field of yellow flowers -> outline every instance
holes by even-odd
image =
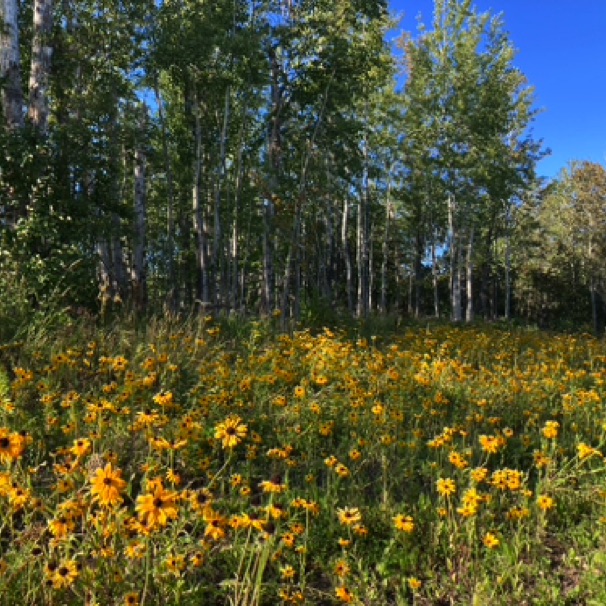
[[[569,336],[500,328],[412,327],[388,336],[362,338],[327,329],[279,335],[260,323],[236,340],[207,318],[193,326],[150,325],[146,331],[120,330],[50,335],[45,342],[5,343],[0,349],[0,605],[218,605],[363,604],[367,605],[606,604],[606,407],[606,344],[587,335]]]

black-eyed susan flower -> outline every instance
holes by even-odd
[[[86,438],[81,438],[73,441],[73,445],[70,450],[73,455],[77,457],[83,457],[87,455],[91,452],[92,446],[91,440]]]
[[[166,476],[167,482],[173,486],[178,486],[181,484],[182,480],[181,476],[174,469],[170,469],[166,472]]]
[[[533,453],[533,457],[535,466],[539,469],[543,469],[551,464],[552,460],[551,458],[541,451],[535,450]]]
[[[506,516],[508,520],[513,521],[520,521],[526,519],[530,517],[530,509],[523,507],[518,507],[514,506],[507,511]]]
[[[212,510],[207,510],[203,517],[206,523],[206,527],[204,532],[204,536],[206,539],[210,539],[214,541],[218,541],[222,539],[226,536],[225,527],[228,520],[220,514]]]
[[[239,416],[233,416],[218,424],[215,428],[215,438],[221,441],[224,449],[232,449],[242,442],[248,432],[248,428],[246,424],[244,424]]]
[[[483,466],[479,468],[475,468],[471,470],[470,474],[473,481],[477,483],[481,483],[485,481],[489,474],[489,470]]]
[[[174,555],[167,558],[165,563],[167,568],[170,573],[179,578],[185,569],[187,564],[184,555]]]
[[[264,493],[275,494],[279,494],[285,492],[288,488],[286,484],[283,484],[279,478],[274,478],[268,481],[263,481],[259,483],[259,486]]]
[[[75,528],[75,524],[73,520],[69,518],[63,516],[59,516],[48,523],[49,530],[55,539],[64,539],[73,532]]]
[[[325,459],[324,462],[326,466],[330,468],[334,468],[338,463],[338,458],[333,455],[331,455]]]
[[[548,439],[555,439],[558,437],[560,426],[559,422],[555,421],[547,421],[544,426],[542,432],[544,437]]]
[[[55,589],[61,589],[70,587],[72,585],[79,575],[79,568],[77,562],[73,560],[65,560],[57,566],[52,577],[52,584]]]
[[[333,568],[334,574],[341,579],[345,578],[350,574],[351,569],[348,563],[344,560],[340,558],[335,564]]]
[[[409,516],[403,514],[399,514],[393,517],[393,522],[396,529],[403,532],[409,534],[413,532],[415,528],[415,524],[413,518]]]
[[[449,459],[450,463],[458,469],[462,470],[468,467],[469,463],[462,454],[456,451],[452,451],[449,455]]]
[[[449,497],[453,495],[456,491],[456,485],[455,481],[451,478],[439,478],[436,483],[436,487],[439,495],[443,497]]]
[[[252,519],[248,513],[244,512],[243,513],[234,515],[230,518],[229,525],[236,531],[240,530],[244,530],[248,529],[252,527]]]
[[[593,457],[603,458],[602,453],[598,450],[582,442],[577,445],[577,449],[578,455],[581,460],[587,459]]]
[[[113,507],[121,504],[123,501],[121,494],[127,486],[126,482],[122,477],[122,472],[118,469],[114,469],[110,462],[103,468],[97,470],[91,482],[91,495],[94,501],[98,502],[103,506],[109,506]]]
[[[338,462],[334,469],[338,476],[342,478],[347,478],[350,476],[350,472],[348,468],[343,464]]]
[[[349,453],[349,458],[353,461],[358,461],[361,459],[362,455],[361,451],[357,449],[352,449]]]
[[[414,592],[419,590],[422,586],[422,581],[415,577],[409,577],[407,580],[408,587]]]
[[[292,549],[294,546],[296,542],[297,536],[294,532],[288,532],[283,535],[282,536],[281,540],[285,547]]]
[[[286,517],[286,512],[283,506],[277,503],[271,503],[263,508],[266,514],[269,519],[278,520],[282,519],[282,518]]]
[[[114,358],[112,362],[112,367],[115,372],[124,372],[128,367],[129,363],[127,359],[122,356],[117,356],[119,357]]]
[[[161,485],[156,485],[151,493],[137,496],[135,508],[141,521],[149,528],[153,530],[166,526],[170,520],[175,520],[178,516],[178,494],[166,491]]]
[[[349,526],[353,526],[361,523],[362,519],[362,514],[358,508],[338,508],[337,513],[339,521],[342,525]]]
[[[284,408],[287,404],[287,398],[283,395],[277,395],[272,401],[273,406],[280,408]]]
[[[482,540],[484,545],[489,549],[494,549],[499,546],[500,542],[496,535],[488,531],[484,536]]]
[[[356,524],[353,526],[353,530],[356,535],[362,537],[367,537],[369,533],[368,529],[365,525],[361,524]]]
[[[10,504],[13,511],[19,511],[27,505],[31,498],[31,494],[30,490],[17,485],[12,485],[8,492],[9,505]]]
[[[139,595],[137,592],[130,592],[124,596],[124,598],[123,602],[124,606],[139,606],[140,602]]]
[[[483,451],[489,454],[495,454],[499,452],[506,444],[506,439],[501,435],[480,435],[479,440],[481,448]]]
[[[126,557],[130,560],[141,560],[145,555],[145,544],[139,541],[134,541],[136,542],[131,543],[124,548],[124,553]]]
[[[16,433],[12,433],[6,428],[0,428],[0,462],[5,464],[10,463],[22,457],[25,447],[25,441]]]
[[[343,586],[336,588],[335,593],[336,597],[340,602],[345,603],[352,603],[354,600],[354,596],[350,590],[346,586]]]
[[[282,578],[283,579],[287,581],[293,581],[296,575],[296,570],[290,565],[286,565],[280,568],[280,574]]]
[[[541,495],[537,497],[537,505],[541,511],[546,512],[554,508],[555,506],[555,502],[553,498],[549,496],[545,495]]]
[[[192,509],[198,513],[202,514],[211,506],[214,499],[212,492],[206,488],[201,489],[190,493],[189,497],[189,501]]]

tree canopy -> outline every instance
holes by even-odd
[[[51,300],[105,314],[124,307],[139,312],[214,310],[222,313],[279,314],[286,320],[342,313],[364,316],[371,313],[445,316],[457,321],[518,315],[537,322],[571,315],[600,329],[605,285],[603,227],[599,219],[606,189],[603,167],[578,160],[547,188],[535,175],[544,146],[533,138],[534,90],[516,65],[515,52],[501,16],[479,12],[470,0],[436,0],[433,21],[403,35],[396,50],[386,40],[397,25],[383,0],[173,0],[164,3],[119,1],[103,3],[1,0],[0,47],[1,117],[0,199],[2,288],[12,306],[36,306]]]

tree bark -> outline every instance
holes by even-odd
[[[381,315],[386,315],[388,307],[388,267],[390,230],[392,214],[392,204],[390,199],[391,183],[389,183],[387,191],[387,198],[384,230],[382,246],[381,273],[380,302],[379,306]]]
[[[504,316],[507,321],[511,318],[511,246],[510,239],[511,241],[510,228],[510,211],[508,208],[506,219],[506,227],[505,260],[505,303]]]
[[[474,234],[473,228],[471,228],[467,247],[466,266],[466,322],[471,323],[474,319],[474,303],[473,280],[473,256]]]
[[[162,150],[167,183],[166,230],[167,282],[168,286],[167,301],[168,307],[174,312],[178,309],[179,303],[178,286],[178,282],[175,263],[175,221],[174,214],[175,206],[174,183],[174,178],[171,159],[168,144],[168,136],[162,96],[161,95],[156,74],[154,77],[154,90],[157,104],[162,143]]]
[[[346,196],[343,202],[343,207],[341,229],[341,237],[342,253],[344,258],[346,274],[346,285],[348,308],[350,313],[354,313],[354,295],[353,272],[352,262],[348,236],[349,208],[349,203]]]
[[[369,300],[370,296],[369,277],[370,264],[369,247],[369,191],[368,158],[368,142],[364,140],[364,166],[362,178],[362,188],[359,199],[357,223],[357,251],[356,258],[358,274],[357,309],[357,315],[360,319],[366,317],[369,311]]]
[[[201,190],[202,166],[202,134],[199,102],[196,93],[193,91],[192,107],[194,114],[194,139],[195,155],[193,171],[192,201],[193,211],[193,224],[196,237],[196,256],[198,272],[198,282],[197,295],[199,304],[204,308],[208,308],[211,304],[210,297],[208,243],[207,232],[204,217]]]
[[[2,88],[2,107],[6,123],[9,130],[17,130],[23,127],[23,93],[21,79],[21,61],[19,41],[19,0],[1,0],[0,5],[0,54],[0,80],[5,84]]]
[[[457,322],[462,322],[461,289],[461,266],[458,229],[455,219],[456,209],[454,196],[449,194],[448,201],[449,235],[450,245],[450,261],[451,305],[452,310],[451,313],[452,321]]]
[[[227,142],[230,118],[230,100],[231,88],[227,85],[225,93],[223,119],[220,137],[219,164],[217,179],[215,184],[214,207],[214,233],[212,263],[215,269],[218,285],[218,297],[221,304],[226,305],[228,301],[228,296],[229,288],[225,279],[227,275],[223,254],[222,204],[223,198],[223,189],[225,181],[226,169],[226,158]]]
[[[431,244],[432,266],[432,274],[433,296],[434,318],[440,318],[440,312],[438,282],[439,272],[436,249],[436,238],[435,233]]]
[[[31,65],[29,81],[29,119],[39,136],[46,136],[48,129],[49,107],[48,93],[51,62],[53,51],[51,40],[53,21],[53,0],[34,0],[33,15],[33,31]]]
[[[133,297],[133,302],[135,310],[140,313],[145,313],[147,306],[148,295],[147,290],[147,261],[146,257],[147,237],[147,193],[146,170],[147,159],[145,148],[145,141],[139,141],[135,150],[134,177],[134,233],[132,279]],[[147,107],[143,106],[140,128],[140,133],[145,133],[147,126]]]

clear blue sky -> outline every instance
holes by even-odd
[[[544,110],[535,120],[532,131],[535,139],[543,139],[544,146],[552,150],[552,155],[542,160],[539,166],[539,174],[552,178],[572,160],[588,160],[606,165],[606,0],[475,0],[474,4],[480,12],[502,13],[511,40],[518,53],[515,63],[535,89],[536,108]],[[433,13],[433,0],[390,0],[392,14],[405,14],[397,30],[416,31],[418,14],[422,14],[424,23],[430,25]]]

